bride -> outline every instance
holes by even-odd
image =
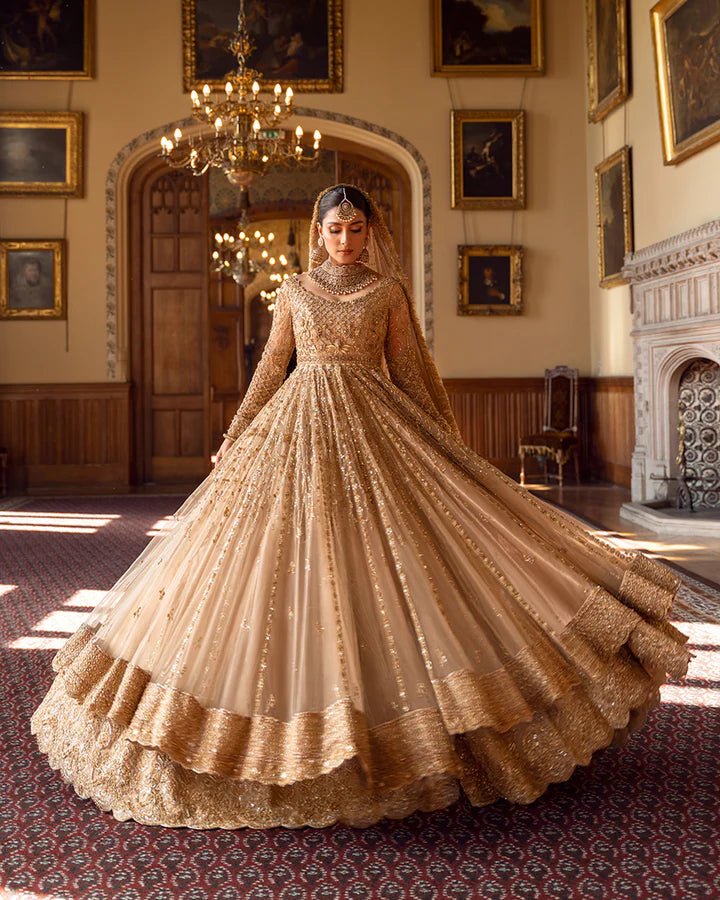
[[[613,548],[525,490],[462,444],[443,386],[425,344],[393,243],[375,201],[352,185],[335,185],[321,193],[314,207],[309,271],[286,281],[278,293],[270,337],[254,378],[219,450],[216,468],[179,508],[170,532],[154,538],[52,661],[57,677],[31,719],[39,747],[77,792],[121,820],[197,828],[326,826],[338,820],[357,826],[448,806],[463,793],[477,806],[497,799],[529,804],[601,748],[621,742],[655,704],[667,673],[679,678],[687,669],[685,638],[666,621],[679,581],[669,570],[639,554]],[[285,370],[295,347],[298,365],[288,377]]]

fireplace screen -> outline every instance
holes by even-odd
[[[681,443],[678,461],[690,492],[693,509],[720,509],[720,365],[708,360],[695,360],[686,368],[681,377],[679,392],[680,439]]]

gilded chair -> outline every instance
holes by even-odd
[[[520,467],[520,484],[525,485],[525,459],[527,455],[534,456],[542,460],[545,484],[549,477],[556,478],[560,487],[563,487],[563,466],[573,457],[576,480],[579,484],[579,447],[577,418],[578,410],[578,370],[565,366],[557,366],[552,369],[545,369],[544,420],[542,432],[522,437],[519,445]],[[557,474],[549,474],[547,464],[548,458],[557,464]]]

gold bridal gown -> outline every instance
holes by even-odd
[[[638,554],[614,549],[518,485],[463,445],[446,401],[428,392],[413,339],[413,313],[400,282],[384,275],[362,294],[331,298],[309,291],[295,275],[280,288],[269,343],[231,429],[236,439],[221,462],[180,508],[168,533],[155,537],[52,662],[58,675],[31,719],[40,748],[76,791],[123,821],[197,828],[324,826],[339,820],[356,826],[450,805],[463,791],[475,806],[502,798],[531,803],[553,782],[564,781],[598,749],[622,741],[656,702],[667,673],[680,677],[688,666],[685,638],[666,621],[679,580],[664,567]],[[285,378],[293,348],[297,348],[297,367]]]

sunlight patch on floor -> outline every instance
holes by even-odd
[[[155,537],[170,532],[176,523],[174,515],[170,515],[158,520],[151,526],[150,530],[146,532],[146,535],[150,537]]]
[[[7,643],[6,647],[10,649],[29,650],[58,650],[63,647],[68,638],[60,637],[38,636],[26,636]]]
[[[72,594],[63,604],[63,606],[70,607],[80,607],[93,608],[105,597],[108,592],[104,590],[81,589]]]
[[[0,598],[4,595],[9,593],[14,590],[17,589],[18,585],[4,584],[0,584]]]
[[[71,533],[90,534],[107,525],[113,520],[121,517],[117,514],[97,515],[82,514],[9,511],[0,513],[0,531],[24,531],[32,533]]]
[[[32,627],[32,631],[60,632],[71,634],[75,632],[86,620],[90,616],[88,612],[72,610],[60,609],[52,612],[47,615]]]

